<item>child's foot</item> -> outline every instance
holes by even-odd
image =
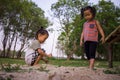
[[[35,64],[33,65],[35,68],[39,68],[40,66],[40,64]]]
[[[94,71],[98,69],[94,68],[92,70]]]
[[[95,68],[89,68],[89,69],[94,71],[98,69]]]

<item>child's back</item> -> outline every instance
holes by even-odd
[[[25,60],[28,65],[30,65],[33,59],[32,57],[34,57],[38,54],[36,54],[36,50],[39,48],[41,48],[40,44],[38,40],[33,40],[30,45],[27,49],[25,53]]]

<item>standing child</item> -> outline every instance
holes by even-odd
[[[100,21],[98,21],[94,19],[96,14],[96,9],[94,7],[88,6],[86,7],[81,9],[81,16],[83,19],[84,17],[86,21],[83,26],[83,30],[81,34],[80,42],[80,46],[82,46],[83,42],[84,39],[84,45],[85,51],[87,58],[89,61],[89,67],[90,69],[94,69],[95,57],[96,50],[98,42],[98,31],[99,31],[102,37],[101,40],[103,44],[105,40],[105,36],[102,28],[99,22]]]
[[[43,43],[44,43],[44,42],[48,37],[49,36],[48,31],[44,29],[41,27],[42,28],[38,30],[35,37],[37,39],[35,40],[34,40],[28,48],[25,54],[25,60],[26,64],[33,66],[33,65],[37,65],[40,59],[44,60],[46,63],[47,61],[46,59],[45,61],[43,57],[52,57],[52,54],[46,54],[44,50],[42,48],[41,50],[40,44]]]

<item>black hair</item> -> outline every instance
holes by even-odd
[[[81,9],[81,19],[83,19],[84,15],[84,11],[89,10],[90,10],[91,14],[92,12],[93,18],[94,18],[96,14],[96,9],[95,8],[90,6],[87,6]]]
[[[36,33],[35,38],[38,39],[38,34],[45,35],[46,33],[49,37],[49,34],[47,30],[45,30],[42,26]]]

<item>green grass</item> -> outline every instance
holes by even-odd
[[[85,60],[73,60],[59,59],[50,59],[49,62],[50,60],[50,64],[56,65],[60,67],[61,66],[69,66],[80,67],[81,65],[81,67],[89,65],[87,64],[89,63]]]
[[[50,59],[50,64],[56,65],[59,66],[68,66],[81,67],[87,67],[88,65],[88,60],[74,59],[76,60],[69,60],[69,61],[65,59]],[[95,67],[102,68],[108,68],[108,62],[104,60],[96,60],[95,65]],[[116,67],[120,66],[120,61],[114,61],[113,64],[114,67]]]
[[[5,58],[0,58],[0,64],[9,64],[7,63],[12,64],[17,64],[24,65],[25,63],[24,59],[17,59]]]
[[[77,67],[87,67],[88,65],[88,60],[79,60],[81,59],[69,60],[69,61],[65,59],[58,59],[53,58],[49,59],[49,64],[56,65],[58,67],[64,66]],[[16,70],[18,70],[19,72],[20,68],[19,66],[12,67],[11,64],[24,65],[25,65],[25,63],[24,59],[16,59],[4,58],[0,58],[0,66],[1,70],[8,72],[18,71]],[[110,69],[108,67],[108,62],[104,60],[96,60],[95,65],[95,67],[100,68],[106,68],[106,70],[104,70],[104,73],[109,74],[120,74],[120,61],[114,61],[113,64],[114,68]],[[37,70],[42,71],[49,72],[49,70],[46,70],[46,67],[41,67]],[[41,61],[40,62],[39,64],[43,64],[45,62]]]
[[[49,64],[55,65],[60,67],[61,66],[66,66],[79,67],[87,67],[88,65],[88,60],[79,60],[81,59],[69,60],[69,61],[65,59],[57,59],[51,58],[53,59],[49,59]],[[24,59],[16,59],[4,58],[0,58],[0,64],[5,64],[9,63],[10,64],[14,64],[25,65],[25,63]],[[95,67],[102,68],[108,68],[108,62],[104,60],[96,60],[95,65]],[[120,66],[120,61],[114,61],[113,64],[114,67],[116,67]],[[40,64],[43,64],[45,62],[41,61],[40,60]]]

